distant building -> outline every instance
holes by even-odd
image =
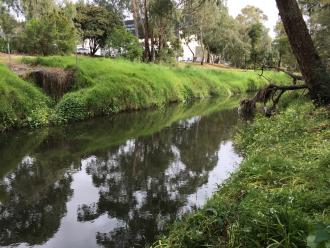
[[[127,31],[128,31],[135,35],[135,27],[134,20],[125,20],[124,23],[124,25]]]
[[[203,59],[203,52],[202,47],[200,43],[195,36],[193,36],[189,39],[191,40],[188,42],[184,39],[181,40],[181,44],[183,51],[183,52],[182,56],[177,58],[178,61],[193,62],[191,61],[201,62]],[[204,54],[204,62],[207,58],[207,52],[205,49]]]

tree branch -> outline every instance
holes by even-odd
[[[263,103],[265,107],[265,115],[270,116],[275,109],[282,95],[287,91],[297,90],[304,89],[308,88],[307,85],[299,85],[281,86],[273,84],[270,84],[263,89],[259,90],[255,96],[251,99],[245,99],[240,102],[239,113],[239,114],[245,118],[247,118],[251,117],[254,113],[256,107],[256,103],[259,102]],[[267,102],[270,102],[268,101],[272,101],[272,105],[268,110],[266,107]],[[280,92],[279,93],[275,99],[275,97],[278,92]]]

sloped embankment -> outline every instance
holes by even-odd
[[[120,112],[160,106],[172,102],[186,102],[195,99],[201,99],[213,96],[227,96],[256,90],[268,83],[252,71],[216,70],[208,70],[189,68],[183,68],[108,59],[83,57],[79,58],[77,64],[74,56],[55,56],[53,57],[25,58],[23,62],[37,66],[26,74],[28,79],[35,82],[35,84],[28,83],[20,79],[4,66],[1,67],[3,75],[0,87],[8,89],[2,92],[2,100],[8,108],[2,108],[1,130],[12,127],[33,126],[54,123],[60,123],[81,120],[103,115],[109,115]],[[31,95],[30,100],[25,99],[29,91],[21,92],[19,86],[16,90],[17,95],[25,95],[13,102],[8,92],[12,80],[16,81],[16,86],[21,85],[30,89],[38,98]],[[267,72],[267,76],[278,82],[286,83],[290,80],[284,73]],[[33,102],[24,108],[16,109],[16,102],[26,102]],[[9,109],[14,116],[7,118]],[[44,91],[38,90],[37,84]],[[47,98],[46,94],[52,96]]]
[[[28,126],[35,126],[48,124],[50,111],[52,104],[51,99],[45,95],[42,91],[32,84],[25,81],[20,78],[11,71],[4,65],[0,63],[0,130],[2,130],[14,127],[14,128]]]
[[[170,247],[190,248],[199,247],[224,247],[228,248],[245,247],[326,247],[330,241],[326,223],[330,223],[330,189],[329,185],[330,171],[330,114],[329,109],[323,108],[315,109],[311,102],[299,100],[277,115],[271,118],[261,117],[241,130],[236,139],[236,143],[245,154],[245,158],[240,167],[239,171],[230,178],[209,201],[206,206],[202,209],[187,215],[172,226],[168,235],[154,244],[153,248]]]

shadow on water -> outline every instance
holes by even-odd
[[[0,245],[5,246],[11,245],[53,247],[95,247],[99,245],[109,247],[141,247],[154,241],[156,236],[164,232],[166,225],[191,209],[202,206],[222,181],[234,170],[241,159],[234,149],[231,140],[234,128],[238,123],[237,111],[233,107],[238,101],[233,99],[200,102],[190,105],[174,105],[163,109],[122,114],[109,118],[101,118],[77,124],[34,131],[22,131],[0,135]]]

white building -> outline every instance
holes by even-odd
[[[181,44],[183,51],[183,52],[182,56],[177,58],[178,62],[179,61],[193,62],[191,61],[201,62],[203,57],[203,52],[202,47],[200,43],[197,39],[196,36],[191,36],[188,43],[185,39],[183,39],[181,40]],[[207,56],[207,52],[205,49],[204,54],[204,61],[206,60]]]

